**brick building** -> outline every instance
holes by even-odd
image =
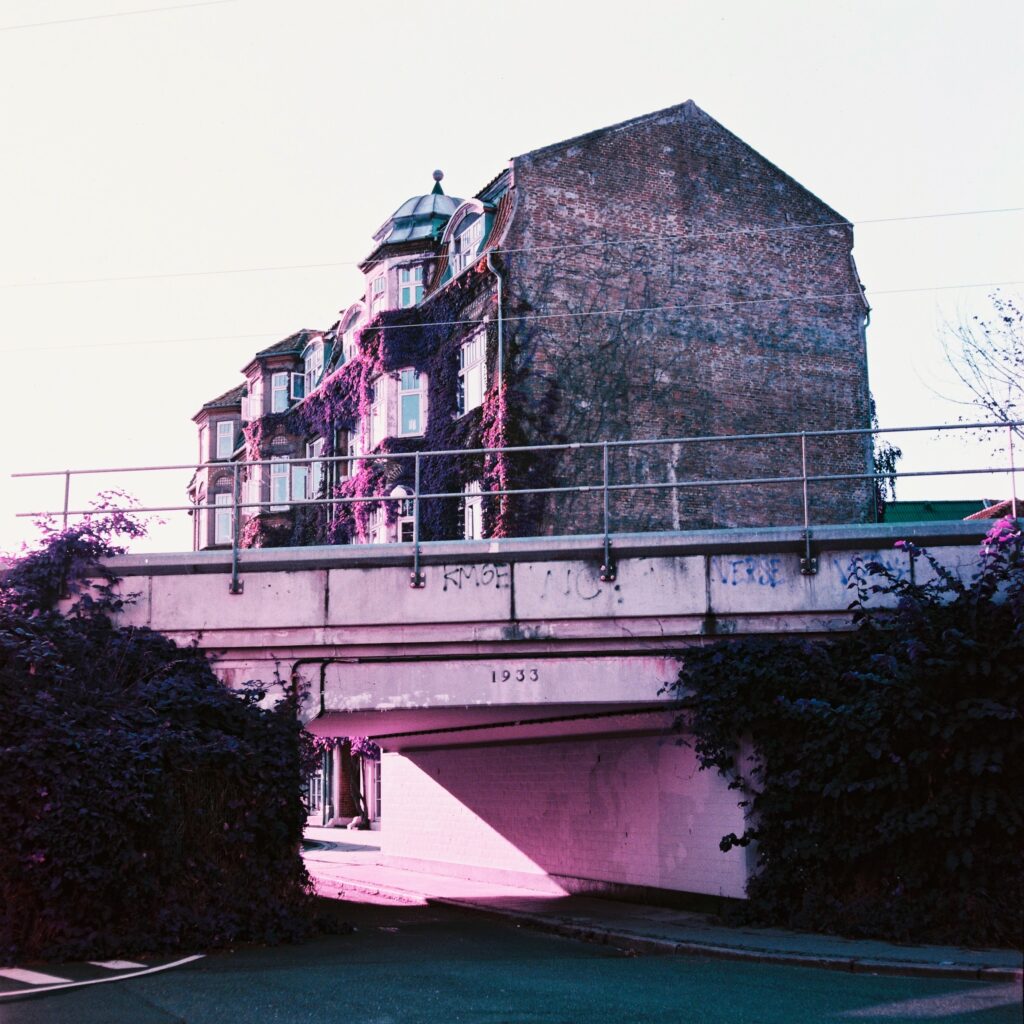
[[[444,195],[437,172],[433,192],[411,198],[382,224],[362,265],[366,290],[325,330],[303,330],[262,351],[243,369],[246,380],[197,412],[202,467],[191,484],[197,549],[231,543],[233,487],[246,505],[239,531],[243,545],[410,541],[414,460],[380,457],[523,444],[726,435],[868,427],[869,405],[864,332],[868,308],[852,257],[852,227],[845,219],[690,102],[517,156],[470,200]],[[601,449],[523,455],[422,458],[421,493],[447,494],[421,504],[422,539],[596,531],[601,518],[593,494],[487,497],[487,490],[601,482]],[[793,483],[703,485],[615,492],[611,515],[615,530],[777,525],[801,520],[801,492]],[[799,437],[767,442],[708,441],[610,449],[609,470],[614,484],[689,483],[800,475]],[[839,480],[811,488],[811,514],[820,523],[870,519],[871,487],[861,481]],[[808,472],[842,475],[867,472],[871,455],[868,439],[848,436],[807,442]],[[382,503],[303,505],[310,498],[382,496]],[[246,470],[231,465],[241,459],[266,463]]]

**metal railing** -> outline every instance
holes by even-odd
[[[863,428],[581,442],[482,448],[399,452],[372,452],[356,455],[288,458],[287,466],[347,466],[349,472],[337,482],[343,483],[359,463],[412,462],[412,493],[347,495],[335,493],[327,497],[274,499],[255,501],[241,500],[241,470],[281,464],[282,459],[225,460],[169,465],[57,470],[11,474],[15,478],[63,477],[64,497],[62,509],[17,513],[20,518],[61,517],[65,529],[70,517],[92,515],[124,506],[71,508],[71,477],[173,471],[230,471],[232,480],[231,505],[201,504],[134,506],[126,511],[150,514],[167,512],[212,513],[231,510],[232,593],[239,593],[240,523],[242,513],[387,502],[411,502],[413,532],[411,586],[418,589],[425,586],[421,563],[421,510],[424,502],[467,498],[467,491],[422,491],[422,467],[427,459],[445,457],[485,459],[504,456],[591,452],[600,453],[601,479],[586,483],[498,488],[473,492],[474,497],[504,498],[513,496],[599,494],[603,560],[600,572],[601,581],[614,581],[612,495],[629,492],[799,484],[804,547],[800,571],[809,575],[818,571],[811,544],[813,525],[826,525],[826,521],[812,522],[810,488],[815,484],[853,482],[870,483],[872,500],[876,499],[879,484],[910,478],[1008,474],[1010,479],[1010,511],[1015,518],[1018,514],[1014,436],[1024,421],[941,424],[892,428]],[[808,441],[862,437],[866,443],[878,435],[980,431],[1005,431],[1007,465],[952,469],[893,471],[813,473],[808,472]],[[610,454],[620,450],[761,442],[797,442],[800,470],[798,474],[719,477],[616,482],[611,479]]]

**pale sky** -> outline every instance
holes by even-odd
[[[1024,6],[1018,2],[685,2],[455,2],[354,4],[324,0],[0,0],[0,349],[7,400],[0,405],[0,550],[14,550],[32,530],[14,512],[61,504],[64,484],[11,481],[17,471],[187,462],[196,456],[194,414],[203,402],[241,381],[239,370],[255,350],[301,327],[325,327],[362,291],[355,265],[371,248],[371,234],[406,197],[428,191],[437,166],[449,194],[471,196],[518,153],[690,99],[855,223],[855,257],[874,310],[868,334],[870,382],[884,426],[953,421],[968,412],[944,398],[958,393],[938,342],[941,322],[985,308],[987,283],[1024,281],[1024,212],[868,224],[861,221],[1024,206]],[[905,442],[907,470],[978,464],[989,455],[979,444],[938,448],[922,440]],[[906,482],[900,497],[1000,497],[1006,482]],[[147,502],[179,503],[189,473],[121,481]],[[186,549],[189,522],[180,513],[148,546]],[[72,504],[86,500],[91,482],[74,485]]]

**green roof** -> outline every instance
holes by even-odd
[[[916,500],[886,502],[883,519],[886,523],[949,521],[963,520],[968,516],[985,509],[991,503],[981,499],[959,499],[955,500]]]

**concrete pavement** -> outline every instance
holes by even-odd
[[[379,832],[357,832],[328,828],[307,828],[306,837],[319,845],[305,853],[306,865],[321,896],[390,903],[443,904],[489,914],[545,931],[646,953],[666,953],[821,968],[861,973],[1005,982],[1022,980],[1022,957],[1018,951],[991,949],[977,950],[951,946],[911,946],[871,940],[856,940],[773,928],[725,927],[710,916],[678,910],[581,896],[552,896],[512,886],[485,883],[391,867],[383,863]]]

